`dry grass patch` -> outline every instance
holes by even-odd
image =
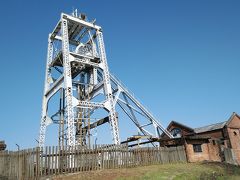
[[[133,168],[121,169],[116,169],[102,170],[87,172],[82,172],[70,174],[55,176],[48,179],[55,180],[65,180],[63,179],[72,180],[84,179],[87,180],[144,180],[167,179],[177,180],[202,179],[209,179],[213,180],[218,179],[240,179],[240,167],[221,163],[215,163],[206,162],[202,163],[182,163],[170,164],[156,165],[137,167]]]

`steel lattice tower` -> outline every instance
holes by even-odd
[[[86,16],[82,14],[78,15],[76,11],[71,15],[62,13],[59,21],[53,31],[48,38],[48,48],[44,89],[44,93],[42,103],[42,112],[40,128],[39,146],[43,148],[45,141],[46,127],[53,122],[59,124],[59,145],[66,145],[70,146],[87,144],[87,136],[90,136],[90,129],[108,122],[110,125],[114,144],[120,144],[118,121],[118,115],[115,108],[118,105],[134,124],[140,133],[146,136],[156,137],[160,137],[162,131],[170,137],[172,137],[170,133],[163,128],[159,123],[151,114],[125,87],[117,78],[110,74],[107,61],[104,44],[101,26],[95,25],[95,20],[91,22],[87,20]],[[50,117],[48,112],[50,99],[58,93],[60,94],[59,101],[59,110]],[[91,123],[92,117],[97,109],[104,109],[108,114],[106,117],[100,118]],[[146,120],[147,124],[141,124],[135,113],[141,114]],[[148,126],[153,126],[157,135],[155,135],[145,129]],[[105,97],[100,101],[96,98],[100,93]]]

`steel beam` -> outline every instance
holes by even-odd
[[[42,103],[42,110],[40,126],[39,139],[39,147],[43,147],[45,142],[45,138],[47,122],[46,123],[47,115],[47,99],[45,95],[50,86],[50,82],[49,80],[51,77],[51,71],[50,66],[53,56],[53,44],[50,36],[49,34],[48,43],[48,47],[47,60],[46,67],[45,78],[44,91]]]
[[[63,38],[62,47],[63,52],[64,72],[64,86],[66,98],[66,104],[67,124],[68,127],[67,130],[67,137],[68,145],[71,146],[75,146],[75,136],[74,117],[73,107],[72,96],[73,98],[72,89],[72,77],[70,60],[69,55],[69,49],[68,30],[68,23],[67,19],[63,16],[61,26],[62,24],[62,40]]]
[[[76,17],[74,17],[64,13],[62,13],[61,16],[62,17],[68,20],[81,24],[83,26],[94,29],[99,30],[101,29],[101,27],[86,21],[80,19]]]
[[[119,129],[118,124],[118,120],[116,116],[115,108],[113,98],[112,90],[111,85],[110,74],[108,68],[107,60],[106,56],[104,43],[103,39],[103,35],[101,31],[97,31],[97,36],[99,51],[101,59],[101,61],[103,64],[103,71],[104,79],[103,77],[104,85],[104,90],[107,102],[105,108],[108,109],[109,113],[109,118],[110,124],[112,128],[111,131],[112,131],[113,139],[114,143],[118,145],[120,144]]]

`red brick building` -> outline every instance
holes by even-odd
[[[237,113],[233,113],[230,118],[226,121],[214,124],[213,124],[198,128],[192,128],[175,121],[170,122],[167,128],[175,138],[170,140],[166,135],[162,135],[162,139],[160,145],[163,146],[173,146],[184,145],[186,150],[187,157],[189,162],[193,162],[206,160],[213,161],[224,161],[226,156],[224,153],[224,149],[229,148],[233,153],[235,163],[240,164],[240,117]]]

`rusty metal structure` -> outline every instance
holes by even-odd
[[[54,29],[49,35],[48,40],[48,48],[46,68],[44,90],[42,104],[42,111],[40,127],[39,144],[40,148],[44,146],[47,127],[52,124],[57,124],[59,128],[59,146],[67,145],[72,146],[79,145],[86,146],[91,144],[90,139],[91,131],[95,128],[106,123],[110,125],[110,129],[112,136],[112,140],[113,144],[120,144],[120,131],[118,123],[121,121],[121,114],[124,113],[130,121],[124,120],[128,123],[133,122],[139,135],[154,138],[159,138],[162,132],[171,138],[172,136],[140,102],[133,95],[120,80],[111,74],[109,70],[104,44],[102,28],[96,24],[96,20],[89,21],[86,15],[77,13],[75,10],[71,15],[62,13],[60,19]],[[52,109],[52,104],[58,104],[58,109],[53,114],[48,111]],[[123,112],[116,112],[117,105]],[[48,103],[53,100],[55,103]],[[150,142],[154,145],[152,139]],[[150,126],[152,130],[148,130]]]

